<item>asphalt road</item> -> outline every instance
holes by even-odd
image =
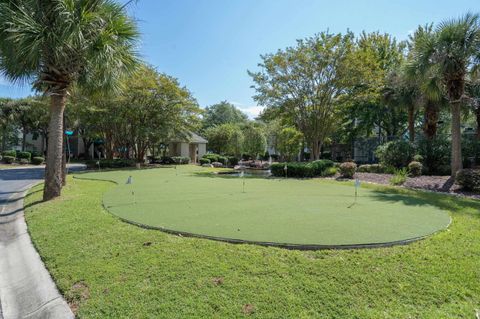
[[[0,170],[0,319],[35,318],[73,318],[73,315],[67,304],[59,292],[30,240],[23,214],[23,200],[26,193],[31,186],[42,181],[44,174],[44,167],[34,167],[32,168],[17,168]],[[69,167],[70,171],[83,169],[82,165],[74,164]]]

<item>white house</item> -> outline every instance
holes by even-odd
[[[168,156],[176,156],[189,157],[191,163],[197,163],[202,156],[206,154],[206,146],[208,141],[202,137],[192,132],[190,133],[190,137],[184,138],[174,139],[168,143]]]

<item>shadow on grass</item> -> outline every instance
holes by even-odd
[[[446,194],[415,190],[411,190],[390,188],[381,189],[377,187],[373,191],[375,200],[389,202],[401,202],[405,205],[410,206],[414,206],[429,205],[437,207],[443,210],[451,211],[452,213],[456,213],[461,210],[466,213],[468,212],[465,209],[473,211],[467,213],[480,218],[480,202],[473,199],[461,198]]]

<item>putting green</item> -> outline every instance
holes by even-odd
[[[334,246],[354,246],[401,243],[421,238],[448,227],[450,220],[448,213],[432,205],[414,192],[403,192],[382,187],[362,186],[355,204],[353,182],[346,183],[317,179],[310,180],[245,178],[245,192],[242,192],[242,179],[235,177],[213,177],[204,173],[209,169],[192,166],[178,166],[177,169],[165,168],[142,170],[101,172],[81,174],[77,178],[112,180],[119,184],[104,195],[104,205],[111,213],[130,222],[174,232],[234,241],[246,241],[267,244],[271,243],[294,247],[315,248]],[[133,180],[133,184],[125,184],[130,174]]]

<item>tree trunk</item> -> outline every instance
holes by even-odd
[[[299,156],[300,160],[300,162],[303,162],[305,159],[305,142],[304,139],[301,143],[301,147]]]
[[[314,161],[319,159],[320,153],[320,144],[318,140],[314,140],[314,141],[312,144],[312,148],[310,157],[310,161]]]
[[[412,144],[415,140],[415,110],[413,105],[410,105],[408,108],[408,123],[409,139]]]
[[[452,122],[451,123],[452,146],[451,151],[451,176],[455,178],[456,172],[462,168],[461,140],[461,114],[460,110],[461,108],[461,104],[458,100],[451,103]]]
[[[424,128],[424,133],[427,139],[431,140],[432,139],[436,136],[437,132],[437,126],[439,115],[439,111],[437,106],[435,102],[429,101],[427,101],[425,106],[424,123],[425,121]]]
[[[45,202],[61,195],[62,181],[62,176],[63,132],[63,114],[65,109],[66,99],[66,95],[51,95],[49,131],[48,140],[49,140],[47,153],[45,183],[43,197]]]

